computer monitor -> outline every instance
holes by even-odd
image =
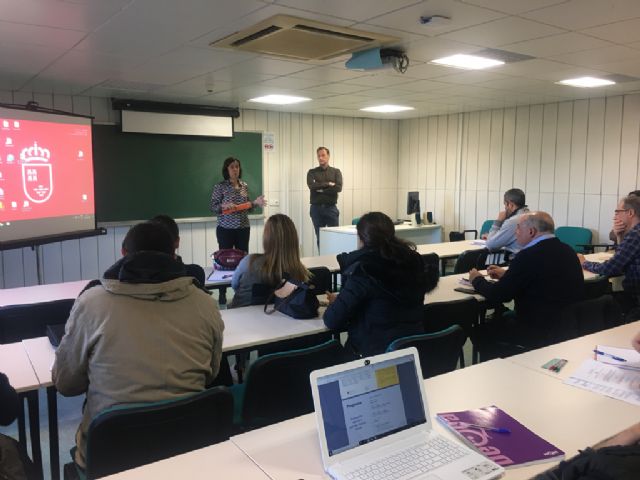
[[[420,214],[420,207],[419,192],[413,191],[415,192],[408,192],[407,201],[407,215],[411,215],[416,213]]]

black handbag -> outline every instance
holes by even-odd
[[[316,295],[313,292],[314,286],[309,284],[292,279],[286,278],[269,297],[264,307],[265,314],[272,314],[277,310],[284,314],[297,319],[309,319],[318,317],[319,302]],[[273,306],[269,308],[272,302]]]

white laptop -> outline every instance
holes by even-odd
[[[331,477],[337,480],[373,479],[486,480],[500,477],[504,472],[503,468],[457,441],[450,440],[433,431],[417,350],[409,348],[347,363],[312,372],[310,376],[324,468]]]

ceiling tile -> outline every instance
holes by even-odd
[[[443,35],[444,38],[455,40],[466,43],[479,45],[487,47],[498,47],[516,42],[547,36],[563,32],[562,30],[548,25],[516,17],[506,17],[479,25],[467,28]]]
[[[520,42],[505,45],[501,47],[505,50],[537,57],[548,57],[565,53],[570,53],[585,50],[610,46],[610,43],[602,40],[578,33],[572,32],[568,32]]]
[[[0,43],[21,43],[48,46],[56,48],[68,49],[73,47],[77,43],[87,34],[81,31],[33,25],[28,25],[10,22],[0,21]]]
[[[471,4],[511,14],[518,14],[556,4],[563,2],[567,0],[461,0],[465,3]]]
[[[627,47],[614,45],[609,47],[595,49],[553,56],[551,59],[559,62],[583,66],[598,66],[607,63],[622,62],[622,61],[638,63],[640,60],[640,50]]]
[[[366,24],[377,25],[427,36],[435,36],[451,31],[479,24],[502,17],[504,14],[487,9],[448,0],[427,0],[415,5],[384,15],[366,21]],[[451,17],[450,23],[445,25],[421,25],[420,20],[421,16],[437,15]]]
[[[570,0],[570,1],[524,14],[521,16],[534,20],[564,28],[568,30],[579,30],[591,27],[610,23],[631,18],[640,17],[640,3],[636,0]]]
[[[640,18],[634,18],[634,19],[622,21],[583,30],[582,33],[620,44],[627,44],[640,41]]]

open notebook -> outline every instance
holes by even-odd
[[[410,348],[315,371],[310,376],[323,462],[326,471],[335,479],[363,479],[488,480],[502,476],[504,469],[461,443],[450,440],[433,431],[417,351]]]

